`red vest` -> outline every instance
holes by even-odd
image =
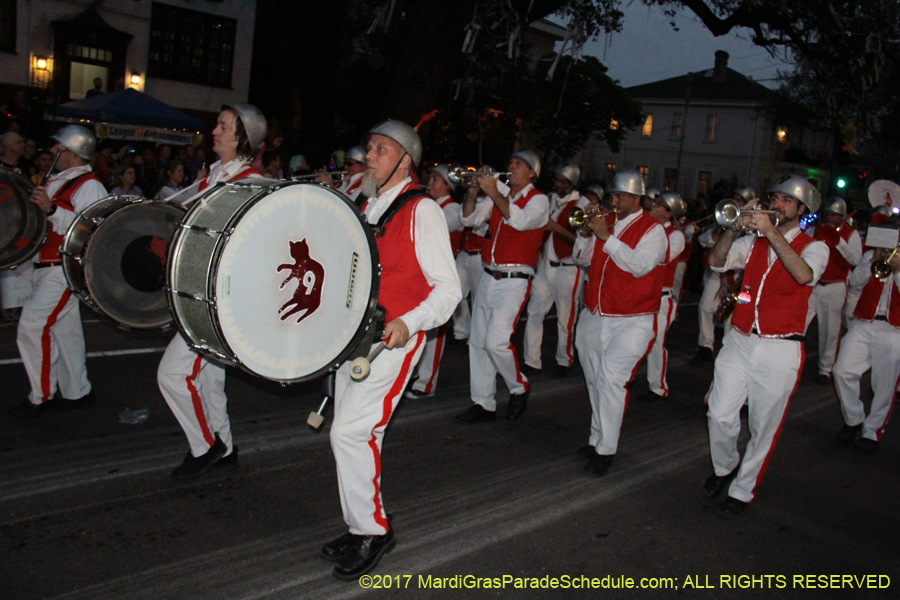
[[[560,236],[553,233],[545,228],[542,238],[542,247],[548,238],[552,237],[553,241],[553,249],[558,261],[561,261],[572,256],[574,244],[569,242]],[[567,202],[557,216],[556,221],[559,225],[575,235],[575,232],[569,223],[568,218],[569,213],[577,204],[578,198]]]
[[[777,257],[769,267],[768,262],[769,241],[765,238],[760,236],[753,243],[745,268],[741,292],[748,292],[752,300],[748,303],[736,305],[732,318],[732,325],[745,335],[749,335],[754,327],[754,320],[758,315],[758,335],[765,337],[781,338],[804,334],[808,307],[808,300],[812,290],[811,286],[798,284],[788,272]],[[799,255],[808,244],[815,242],[812,238],[801,231],[790,245]]]
[[[854,317],[861,320],[870,322],[874,320],[879,302],[886,282],[879,281],[876,277],[870,276],[869,280],[864,288],[854,311]],[[888,301],[887,316],[888,322],[895,327],[900,328],[900,293],[893,281],[893,274],[889,280],[892,284]]]
[[[649,273],[641,277],[637,277],[619,267],[603,250],[604,242],[595,239],[594,251],[585,286],[583,303],[592,313],[608,316],[635,316],[659,313],[664,271],[663,266],[658,266]],[[616,237],[631,248],[635,248],[647,232],[661,225],[645,211],[641,209],[641,214],[621,231],[616,231]],[[617,224],[614,229],[623,227]]]
[[[680,261],[680,254],[676,257],[671,257],[671,245],[668,245],[666,255],[662,264],[664,271],[663,288],[672,288],[674,285],[675,272]],[[673,232],[679,232],[670,221],[663,225],[666,233],[667,244],[669,244],[669,235]],[[683,235],[679,233],[677,235]]]
[[[526,265],[534,268],[538,260],[544,229],[540,228],[526,231],[520,231],[504,223],[500,211],[493,207],[490,222],[490,242],[482,245],[482,262],[488,265]],[[514,202],[517,207],[524,208],[531,199],[541,193],[533,186],[530,191]]]
[[[469,227],[468,227],[463,230],[461,237],[461,246],[462,250],[470,254],[481,254],[483,246],[488,239],[477,234]]]
[[[386,310],[385,324],[409,312],[421,304],[428,296],[433,288],[428,284],[416,257],[414,233],[415,208],[426,196],[408,201],[400,211],[386,224],[384,234],[376,239],[379,255],[381,270],[380,290],[378,303]],[[411,183],[401,193],[413,188]]]
[[[83,184],[91,180],[100,181],[93,173],[89,172],[80,175],[67,181],[58,189],[52,202],[57,208],[75,212],[72,202],[73,197]],[[40,250],[39,260],[43,264],[61,264],[62,260],[59,251],[66,233],[57,233],[52,225],[48,230],[47,238]]]
[[[262,175],[262,173],[253,167],[249,166],[228,179],[221,179],[218,181],[237,181],[248,177],[252,175]],[[202,180],[197,191],[204,191],[209,185],[208,176]]]
[[[829,247],[829,259],[825,270],[820,280],[821,283],[841,283],[846,281],[854,265],[849,264],[836,247]],[[854,231],[852,227],[843,227],[841,231],[835,233],[833,227],[825,225],[821,225],[816,227],[814,234],[815,239],[824,241],[826,236],[830,233],[832,237],[836,234],[847,243]],[[825,233],[825,227],[833,231]]]
[[[450,243],[454,258],[458,255],[461,247],[463,231],[455,231],[449,233]],[[447,206],[455,202],[450,198],[447,198],[443,203],[439,205],[442,210]]]
[[[678,257],[677,262],[688,262],[692,253],[693,245],[693,240],[686,237],[685,247],[682,252]],[[688,218],[684,218],[679,221],[679,225],[681,226],[682,230],[686,229],[690,225],[692,225],[692,222]]]

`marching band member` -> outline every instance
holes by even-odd
[[[779,435],[789,401],[798,384],[804,358],[803,339],[808,299],[827,264],[828,247],[801,232],[799,218],[808,211],[815,212],[821,203],[818,193],[808,181],[796,175],[783,176],[769,191],[770,207],[779,216],[779,225],[775,226],[766,212],[750,213],[748,227],[762,235],[747,235],[736,241],[733,229],[723,231],[710,256],[710,266],[719,272],[744,267],[742,289],[732,316],[732,328],[725,336],[723,346],[715,362],[714,378],[707,396],[710,451],[714,472],[704,483],[704,493],[709,498],[717,497],[733,477],[726,500],[720,507],[725,514],[739,515],[753,499]],[[740,411],[746,400],[749,408],[750,439],[742,460],[736,448],[741,427]]]
[[[861,454],[872,454],[876,452],[892,411],[896,389],[900,383],[900,254],[896,253],[887,258],[889,250],[878,249],[867,251],[849,277],[849,286],[862,290],[848,331],[841,340],[839,353],[834,366],[834,383],[840,401],[844,424],[835,441],[843,445],[855,444],[854,450]],[[874,393],[868,417],[860,397],[860,377],[871,368],[871,383]],[[886,260],[886,278],[879,279],[872,271],[873,262]],[[856,442],[856,435],[861,432],[861,438]]]
[[[238,450],[233,444],[225,392],[225,371],[222,366],[205,358],[191,348],[183,337],[176,335],[169,344],[158,367],[157,380],[161,392],[187,437],[190,448],[181,465],[174,469],[171,475],[175,480],[190,480],[201,476],[214,466],[232,466],[237,464]],[[217,182],[231,181],[262,176],[251,164],[257,147],[266,137],[267,125],[263,114],[254,105],[239,103],[224,106],[217,119],[217,125],[213,132],[213,150],[219,158],[202,178],[168,200],[183,203],[189,201]]]
[[[851,227],[846,225],[847,210],[846,201],[834,196],[822,210],[821,223],[808,230],[807,234],[825,243],[829,248],[829,257],[828,264],[818,283],[814,288],[810,300],[806,323],[807,329],[814,316],[818,318],[818,366],[819,372],[817,383],[826,385],[832,381],[831,372],[836,356],[842,321],[842,311],[847,295],[847,279],[852,269],[859,261],[862,255],[862,245],[859,234]]]
[[[674,289],[676,270],[686,245],[686,235],[673,224],[682,216],[682,200],[678,194],[673,192],[663,192],[650,204],[649,215],[663,225],[667,236],[668,248],[663,263],[665,272],[661,293],[661,302],[657,312],[656,335],[647,358],[647,376],[650,389],[644,400],[660,400],[668,396],[666,374],[668,353],[665,348],[666,334],[674,318],[678,299]]]
[[[421,157],[422,147],[416,130],[400,121],[384,121],[369,132],[367,162],[361,193],[367,197],[363,212],[369,224],[377,224],[392,214],[377,242],[382,271],[379,302],[386,312],[386,324],[382,340],[388,348],[372,363],[370,375],[362,381],[351,381],[348,362],[336,372],[334,419],[330,436],[336,463],[342,509],[349,532],[325,545],[320,551],[321,557],[338,563],[333,572],[339,579],[354,580],[375,567],[380,558],[395,545],[394,533],[383,507],[381,488],[381,453],[384,433],[425,344],[426,332],[444,324],[450,317],[460,298],[460,290],[443,212],[435,202],[420,192],[410,177]]]
[[[344,154],[344,169],[348,175],[336,189],[349,197],[352,201],[356,201],[359,196],[363,175],[366,170],[366,150],[361,146],[354,146]],[[332,178],[328,178],[329,183]]]
[[[526,410],[530,384],[520,369],[511,339],[528,296],[540,249],[544,227],[548,222],[549,200],[532,185],[540,173],[540,160],[534,150],[520,150],[512,154],[509,161],[509,185],[499,189],[497,179],[491,175],[478,178],[478,184],[491,200],[491,204],[477,204],[474,197],[468,195],[463,205],[463,224],[469,228],[490,221],[490,238],[483,244],[481,257],[483,269],[472,311],[471,333],[469,338],[470,386],[473,405],[455,418],[462,423],[475,423],[494,420],[496,416],[496,376],[499,371],[510,392],[506,415],[507,420],[519,419]]]
[[[527,318],[524,335],[524,372],[528,375],[539,373],[541,369],[541,345],[544,328],[544,318],[552,306],[556,304],[558,338],[554,376],[561,377],[567,375],[574,363],[574,332],[582,281],[580,270],[571,257],[576,234],[568,220],[569,211],[576,207],[584,209],[589,202],[575,189],[581,174],[579,166],[564,161],[554,168],[554,191],[550,199],[551,212],[543,234],[544,240],[527,308]]]
[[[698,353],[690,360],[690,365],[697,366],[708,362],[712,362],[715,338],[714,316],[722,298],[734,283],[736,275],[734,271],[720,273],[712,269],[709,265],[705,264],[703,279],[703,289],[698,308],[699,331],[698,342]],[[721,233],[721,229],[718,225],[714,224],[701,233],[698,240],[702,248],[707,249],[704,259],[704,263],[708,263],[708,252],[715,244]],[[739,208],[743,208],[746,204],[756,198],[755,192],[750,188],[740,188],[734,192],[732,199],[736,202]],[[730,326],[725,324],[726,334]]]
[[[673,281],[672,292],[672,296],[675,300],[675,314],[673,314],[672,321],[677,320],[677,313],[683,289],[684,278],[692,252],[695,229],[693,222],[688,219],[687,214],[688,207],[684,199],[679,197],[678,205],[681,216],[676,219],[683,235],[685,239],[685,245],[683,251],[677,258],[677,262]]]
[[[57,404],[53,400],[58,388],[65,402],[59,408],[68,409],[87,407],[97,402],[87,375],[85,345],[78,300],[70,291],[63,270],[59,249],[65,234],[78,214],[107,195],[107,191],[92,171],[90,163],[96,144],[95,136],[81,125],[65,125],[51,137],[57,142],[50,151],[58,154],[56,174],[49,177],[46,185],[33,188],[29,200],[48,216],[50,228],[36,260],[32,276],[33,293],[23,306],[17,329],[17,344],[32,388],[28,397],[19,405],[10,410],[10,414],[21,419],[31,419],[39,416],[48,408]]]
[[[451,198],[451,193],[455,191],[457,185],[449,180],[449,164],[440,164],[430,169],[426,190],[435,200],[443,211],[447,224],[451,246],[454,255],[458,254],[463,227],[461,221],[461,205]],[[416,380],[403,396],[413,399],[429,397],[434,395],[437,382],[440,363],[445,347],[445,337],[446,323],[427,332],[425,348],[416,368]]]
[[[482,248],[486,241],[486,237],[489,233],[489,221],[474,227],[465,227],[461,235],[460,250],[456,258],[456,262],[461,284],[462,299],[453,316],[454,328],[454,339],[459,340],[468,340],[471,327],[471,313],[469,302],[473,305],[483,270],[481,255]],[[480,187],[476,185],[467,187],[466,196],[471,195],[476,203],[475,213],[489,211],[493,204],[491,199],[482,193]]]
[[[588,220],[591,237],[579,236],[575,243],[574,254],[577,264],[589,266],[576,339],[576,343],[588,390],[592,411],[589,444],[579,449],[578,454],[588,459],[586,470],[597,476],[603,476],[612,465],[617,449],[621,426],[629,397],[627,385],[633,378],[639,364],[649,350],[655,335],[656,317],[659,311],[664,272],[660,265],[666,256],[667,242],[664,227],[640,206],[645,190],[644,178],[635,170],[621,170],[613,177],[606,190],[618,221],[611,228],[604,217]]]

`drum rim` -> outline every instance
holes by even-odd
[[[169,289],[166,295],[176,328],[194,350],[208,358],[218,361],[227,361],[253,376],[286,384],[315,380],[339,368],[354,352],[374,324],[380,289],[381,267],[374,231],[362,212],[351,199],[341,192],[320,183],[285,180],[266,186],[257,185],[252,178],[233,182],[218,182],[202,199],[224,186],[259,188],[228,220],[223,229],[230,230],[259,201],[277,191],[295,185],[316,186],[333,195],[348,206],[361,225],[370,250],[372,265],[372,285],[360,325],[348,344],[338,355],[318,370],[297,378],[285,379],[265,376],[249,368],[232,349],[221,327],[217,311],[212,308],[216,302],[215,289],[221,256],[231,237],[220,234],[210,258],[212,276],[207,279],[207,300],[211,300],[214,304],[207,303],[206,311],[218,340],[228,355],[222,356],[208,348],[196,345],[179,320],[174,304],[174,295],[171,291],[171,269],[174,264],[172,260],[175,249],[185,230],[180,226],[170,243],[167,267],[167,285]],[[182,223],[187,223],[191,215],[202,203],[196,202],[183,218]]]
[[[32,238],[33,245],[29,247],[26,251],[5,261],[0,261],[0,272],[9,270],[13,270],[26,263],[32,258],[39,253],[41,248],[46,241],[49,230],[49,221],[45,212],[37,208],[35,212],[38,214],[39,226],[36,231],[36,235]],[[0,170],[22,180],[33,190],[34,186],[32,182],[22,174],[8,168],[0,166]]]

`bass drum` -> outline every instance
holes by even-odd
[[[47,235],[48,225],[46,214],[28,199],[34,186],[29,179],[14,171],[0,167],[0,271],[12,269],[26,262],[39,251]]]
[[[70,289],[88,306],[126,328],[149,329],[165,327],[172,322],[164,288],[169,243],[179,223],[186,213],[185,208],[160,200],[151,200],[135,196],[115,196],[105,198],[93,204],[77,216],[65,235],[61,249],[63,270]]]
[[[374,235],[357,208],[347,197],[319,184],[252,179],[234,183],[220,183],[195,203],[171,242],[168,273],[169,299],[178,328],[193,347],[206,356],[230,362],[257,376],[286,383],[312,380],[337,368],[354,353],[375,323],[380,272]]]

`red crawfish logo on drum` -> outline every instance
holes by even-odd
[[[281,316],[282,321],[295,314],[301,313],[297,320],[298,324],[317,310],[320,304],[322,288],[325,276],[325,271],[323,265],[310,257],[308,244],[305,238],[299,242],[289,241],[290,253],[293,263],[285,263],[278,266],[277,271],[289,270],[290,274],[281,284],[279,289],[283,289],[291,280],[296,279],[299,283],[290,300],[281,307],[278,312]]]

